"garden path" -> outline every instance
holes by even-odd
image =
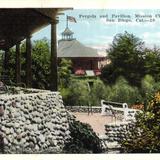
[[[88,113],[74,112],[73,114],[75,115],[77,120],[81,121],[81,122],[90,124],[95,132],[99,135],[105,135],[105,126],[106,124],[115,122],[115,120],[110,116],[103,116],[99,113],[95,113],[91,114],[88,115]]]

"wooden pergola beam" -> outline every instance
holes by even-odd
[[[55,19],[57,18],[53,19],[52,18],[51,25],[51,66],[50,70],[51,68],[50,77],[51,77],[50,88],[53,91],[57,91],[58,89],[58,78],[57,63],[57,37],[56,30],[56,26],[58,22],[59,21]]]
[[[3,73],[4,75],[8,74],[9,66],[9,49],[6,49],[4,54],[4,58],[3,69]]]
[[[17,84],[21,82],[21,61],[20,48],[20,42],[16,44],[16,82]]]
[[[27,87],[32,87],[32,68],[31,70],[32,65],[31,50],[32,50],[31,43],[31,36],[29,35],[26,39],[26,83]]]
[[[40,9],[28,8],[6,8],[4,9],[0,8],[0,49],[5,50],[6,48],[10,48],[14,46],[16,43],[21,41],[25,39],[28,34],[28,33],[32,34],[38,31],[46,26],[50,24],[50,20],[55,17],[55,13],[57,15],[61,14],[62,10],[63,11],[67,9],[59,8],[44,8]]]

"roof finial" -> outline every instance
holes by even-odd
[[[76,19],[74,17],[70,16],[67,15],[66,18],[66,28],[62,33],[62,40],[73,40],[74,39],[73,36],[74,32],[71,31],[68,26],[68,21],[72,22],[77,23]]]
[[[66,17],[66,28],[68,28],[68,14]]]

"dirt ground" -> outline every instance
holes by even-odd
[[[95,132],[99,135],[104,135],[105,133],[105,126],[107,123],[111,123],[116,121],[110,116],[103,116],[99,114],[101,113],[95,113],[87,115],[89,114],[87,113],[74,112],[73,114],[76,116],[76,119],[82,122],[90,124]]]

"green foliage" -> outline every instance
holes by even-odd
[[[111,46],[109,50],[108,51],[108,55],[111,61],[111,64],[106,66],[103,70],[102,68],[102,79],[104,79],[110,83],[112,83],[113,84],[119,76],[124,76],[127,81],[132,85],[140,86],[141,79],[144,75],[145,74],[144,69],[144,53],[143,49],[144,47],[144,43],[137,37],[132,34],[126,32],[123,34],[118,34],[115,36]]]
[[[34,88],[49,89],[50,79],[50,58],[49,43],[47,39],[45,38],[41,40],[37,40],[33,42],[32,57],[32,66],[33,80],[32,84]]]
[[[145,110],[146,108],[147,103],[148,104],[151,99],[151,97],[155,92],[155,87],[154,89],[155,82],[152,76],[151,75],[147,75],[142,79],[141,84],[141,94],[143,98],[143,102],[145,103]]]
[[[73,106],[74,102],[70,101],[70,90],[67,88],[60,88],[59,90],[62,96],[64,105],[66,106],[67,105],[71,105],[72,104]]]
[[[148,106],[150,101],[152,98],[154,94],[155,93],[159,91],[160,91],[160,84],[159,82],[155,82],[154,78],[152,78],[154,77],[150,75],[146,75],[142,80],[141,83],[141,87],[140,91],[143,98],[142,97],[142,102],[146,103],[145,104],[145,109],[147,109],[146,106]]]
[[[141,96],[139,92],[137,87],[133,87],[129,85],[127,81],[122,77],[119,77],[116,82],[111,88],[111,92],[109,94],[109,100],[117,102],[125,102],[129,104],[130,106],[130,104],[134,104],[140,101],[141,100]]]
[[[129,85],[129,84],[123,77],[119,77],[114,85],[110,86],[103,83],[104,82],[98,79],[96,80],[92,80],[93,84],[93,86],[89,92],[88,83],[89,80],[78,80],[72,79],[69,84],[68,87],[69,88],[62,88],[60,91],[62,95],[65,105],[69,105],[73,106],[80,105],[87,105],[98,106],[102,105],[100,103],[102,99],[109,100],[109,101],[124,102],[128,103],[130,105],[137,103],[142,102],[142,97],[137,87],[133,87]]]
[[[106,99],[108,95],[109,94],[105,94],[109,92],[110,92],[110,87],[106,86],[101,80],[97,79],[93,79],[91,80],[87,79],[81,80],[83,79],[72,79],[74,78],[70,79],[70,82],[67,88],[61,88],[60,92],[61,92],[64,102],[66,105],[77,106],[75,105],[85,106],[92,105],[97,106],[95,105],[100,105],[101,98],[102,99]],[[89,88],[91,89],[89,90],[88,82],[91,81],[93,82],[93,87]]]
[[[93,85],[93,88],[91,89],[90,98],[91,105],[95,106],[99,106],[101,105],[100,103],[102,99],[108,99],[109,94],[111,93],[111,89],[110,87],[105,85],[103,82],[104,81],[99,80],[95,80]]]
[[[35,88],[47,89],[49,88],[50,80],[50,58],[49,43],[47,39],[45,38],[43,39],[34,41],[32,44],[32,73],[33,77],[32,82],[32,87]],[[15,47],[14,47],[10,49],[9,60],[9,66],[8,77],[14,82],[16,82],[15,71],[16,64],[15,60],[16,58],[16,54]],[[25,43],[22,43],[21,48],[20,46],[21,54],[21,79],[23,83],[26,83],[26,48]]]
[[[118,70],[117,68],[115,71],[115,65],[114,67],[113,63],[109,63],[111,64],[104,66],[104,68],[102,68],[101,73],[101,79],[107,84],[114,84],[115,83],[117,78],[118,78],[119,74],[119,70],[121,69]]]
[[[151,75],[145,75],[145,76],[142,80],[142,82],[141,86],[142,90],[146,91],[144,92],[148,91],[152,91],[153,89],[153,87],[155,83],[155,81]]]
[[[0,68],[0,73],[2,73],[3,65],[3,53],[4,52],[0,51],[0,65],[1,63]]]
[[[46,38],[44,38],[40,40],[36,40],[32,42],[32,86],[33,88],[48,89],[50,88],[50,52],[49,47],[50,49],[49,42]],[[69,84],[71,73],[71,68],[72,64],[70,60],[64,59],[62,59],[58,68],[58,78],[60,90],[61,89],[65,87]],[[15,63],[16,55],[16,51],[15,47],[14,47],[10,49],[9,66],[8,77],[14,82],[16,82],[15,72],[16,62]],[[23,42],[20,48],[21,52],[21,79],[23,83],[26,83],[26,46]],[[2,71],[2,64],[1,66],[1,73]],[[2,59],[2,58],[0,59],[1,61]]]
[[[152,76],[155,80],[155,81],[159,81],[160,79],[160,71],[159,73],[160,67],[160,50],[156,48],[152,49],[153,50],[149,49],[146,49],[145,52],[145,70],[146,74],[148,74]]]
[[[71,79],[71,70],[72,64],[71,60],[63,58],[62,58],[59,65],[58,70],[58,74],[59,78],[58,76],[59,82],[59,84],[61,88],[67,87],[69,83],[69,82]]]
[[[16,75],[15,72],[16,67],[15,69],[16,64],[15,59],[16,55],[15,52],[15,48],[11,48],[13,49],[10,49],[10,52],[9,55],[10,53],[9,58],[8,66],[9,64],[9,69],[7,74],[10,74],[8,75],[7,75],[14,83],[16,78],[15,75]]]
[[[88,105],[89,101],[88,98],[89,100],[89,93],[88,86],[86,81],[77,80],[73,80],[69,83],[69,87],[65,89],[61,90],[64,92],[62,92],[62,96],[64,99],[65,104],[73,106],[78,105]]]
[[[64,148],[64,152],[69,153],[101,153],[103,151],[101,142],[99,138],[93,130],[89,124],[82,123],[78,121],[73,120],[73,122],[70,122],[69,127],[71,139],[68,143],[66,143]]]
[[[139,114],[136,119],[137,119],[136,125],[134,129],[135,133],[138,133],[134,135],[136,136],[129,137],[132,139],[128,140],[128,139],[122,142],[122,147],[123,147],[125,152],[132,153],[159,153],[160,151],[160,94],[158,93],[151,102],[149,106],[147,107],[148,109],[147,111]]]

